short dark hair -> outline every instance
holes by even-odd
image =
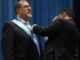
[[[63,13],[64,11],[67,15],[67,16],[71,17],[73,20],[75,18],[75,14],[73,10],[69,8],[62,10],[59,14]]]
[[[21,6],[20,1],[27,2],[29,1],[26,0],[21,0],[17,2],[16,1],[15,7],[15,11],[17,15],[16,8],[21,8]]]

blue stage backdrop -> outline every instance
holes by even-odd
[[[73,0],[28,0],[32,8],[32,19],[30,20],[31,24],[37,24],[42,26],[46,26],[50,24],[51,24],[52,20],[53,17],[57,15],[58,15],[59,11],[60,11],[66,8],[73,8]],[[2,25],[7,21],[14,19],[16,17],[14,9],[14,6],[16,2],[17,1],[19,0],[0,0],[0,60],[3,60],[2,56],[1,47],[1,35]],[[42,41],[42,47],[44,45],[44,41]]]

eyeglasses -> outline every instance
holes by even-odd
[[[23,8],[27,8],[31,6],[28,5],[24,5]]]

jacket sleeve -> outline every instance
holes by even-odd
[[[33,27],[33,32],[42,36],[47,36],[52,34],[53,32],[55,36],[55,33],[59,32],[62,28],[62,25],[60,21],[55,21],[54,23],[46,27],[42,27],[37,25]]]
[[[8,23],[6,23],[3,25],[2,36],[2,51],[4,59],[5,60],[15,60],[14,57],[14,35],[12,26]]]

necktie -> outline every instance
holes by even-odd
[[[32,37],[33,37],[33,33],[30,25],[26,25],[27,28],[30,32]]]

